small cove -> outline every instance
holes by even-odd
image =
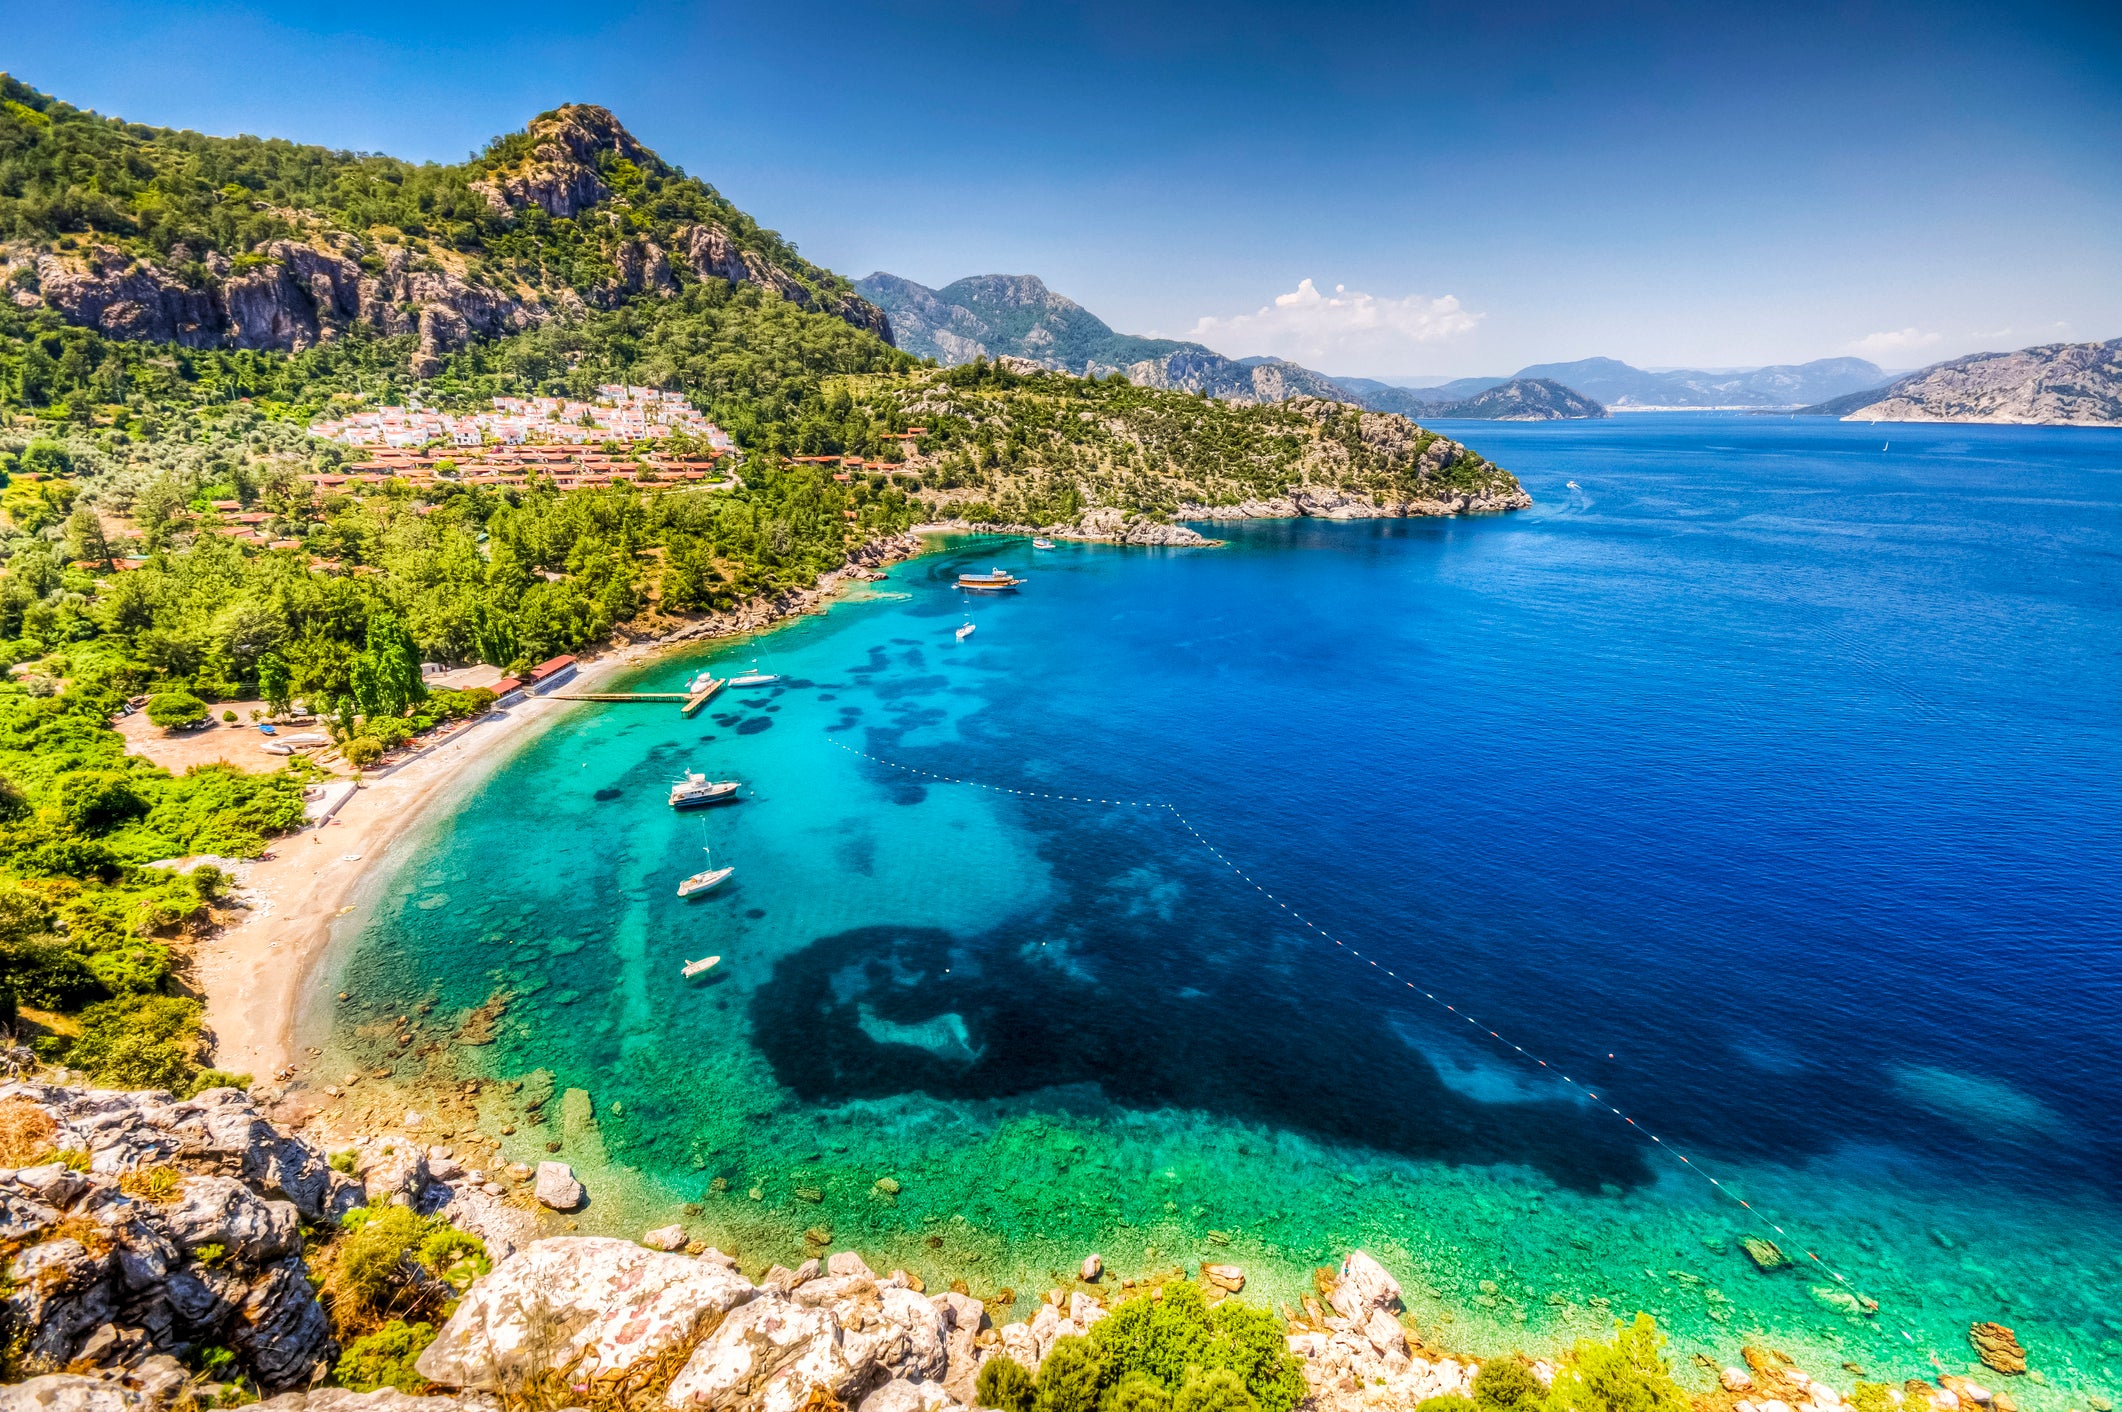
[[[1972,1319],[2014,1323],[2055,1389],[2116,1386],[2122,1222],[2114,1204],[2122,730],[2114,718],[2122,472],[2101,433],[1998,428],[1872,429],[1759,418],[1675,417],[1549,427],[1448,427],[1523,477],[1539,506],[1506,519],[1224,526],[1213,552],[966,542],[895,568],[880,590],[731,650],[661,660],[628,683],[652,690],[757,656],[782,682],[728,693],[694,720],[653,706],[575,707],[411,842],[344,968],[364,1013],[517,995],[475,1069],[586,1090],[595,1109],[549,1125],[597,1196],[582,1226],[628,1235],[690,1203],[687,1225],[756,1263],[801,1257],[806,1229],[923,1274],[1035,1295],[1094,1248],[1121,1274],[1231,1259],[1255,1275],[1247,1297],[1288,1299],[1351,1244],[1392,1265],[1425,1327],[1468,1351],[1550,1347],[1645,1307],[1690,1351],[1729,1358],[1746,1339],[1894,1375],[1964,1365]],[[1601,1092],[1775,1218],[1882,1307],[1870,1318],[1839,1305],[1817,1269],[1759,1273],[1737,1243],[1767,1228],[1618,1122]],[[1460,1009],[1444,1014],[1287,918],[1160,810],[1056,801],[1050,794],[1167,802],[1288,905]],[[683,768],[746,780],[749,798],[706,814],[673,815],[662,796]],[[966,605],[950,578],[998,563],[1030,577],[1021,595]],[[710,845],[733,883],[686,903],[670,894]],[[965,787],[879,766],[844,747],[1029,795]],[[1487,1036],[1491,1026],[1582,1082],[1568,1087]],[[711,954],[721,966],[684,983],[679,959]]]

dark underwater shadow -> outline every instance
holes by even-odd
[[[1279,968],[1172,966],[1137,931],[1093,928],[1071,933],[1072,965],[1055,966],[1037,945],[995,940],[966,943],[934,928],[869,927],[824,937],[782,960],[749,1002],[753,1037],[781,1082],[806,1102],[828,1102],[920,1092],[949,1099],[990,1100],[1092,1083],[1114,1104],[1140,1109],[1180,1107],[1409,1157],[1473,1164],[1524,1163],[1572,1190],[1643,1184],[1651,1177],[1642,1151],[1603,1114],[1567,1101],[1483,1103],[1454,1092],[1394,1029],[1394,1009],[1365,999],[1309,1004],[1290,991]]]

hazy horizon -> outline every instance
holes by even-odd
[[[1234,356],[1273,355],[1346,376],[1451,378],[1604,355],[1642,367],[1749,367],[1851,355],[1901,369],[1975,352],[2122,334],[2122,12],[2092,4],[1720,8],[1538,6],[1478,16],[1447,6],[1142,3],[801,3],[769,27],[730,5],[373,7],[305,17],[241,0],[178,6],[92,0],[70,8],[16,12],[6,65],[18,78],[72,103],[136,121],[453,161],[563,101],[603,103],[644,141],[846,276],[881,268],[936,287],[976,270],[1031,270],[1123,332],[1189,339]]]

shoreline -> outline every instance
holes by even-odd
[[[276,839],[261,858],[243,863],[238,886],[247,914],[203,939],[193,955],[192,979],[205,1005],[205,1026],[214,1068],[251,1075],[257,1084],[276,1084],[298,1057],[296,1029],[309,1012],[333,952],[337,922],[354,911],[361,886],[378,875],[378,864],[440,805],[463,796],[574,701],[527,695],[520,703],[479,716],[448,739],[371,778],[357,776],[357,789],[330,819]],[[878,565],[910,560],[930,547],[910,533],[867,542],[812,586],[746,602],[725,613],[701,615],[657,638],[627,644],[583,659],[568,689],[581,690],[628,668],[644,665],[670,650],[744,637],[827,608]]]

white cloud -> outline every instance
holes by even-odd
[[[1342,372],[1359,365],[1394,364],[1415,345],[1446,341],[1474,331],[1482,315],[1465,310],[1456,296],[1382,298],[1336,286],[1331,294],[1322,293],[1308,277],[1297,288],[1252,314],[1201,318],[1188,336],[1230,356],[1273,355]]]
[[[1873,333],[1854,342],[1851,347],[1854,352],[1872,358],[1903,355],[1939,344],[1942,340],[1942,334],[1910,328]]]

